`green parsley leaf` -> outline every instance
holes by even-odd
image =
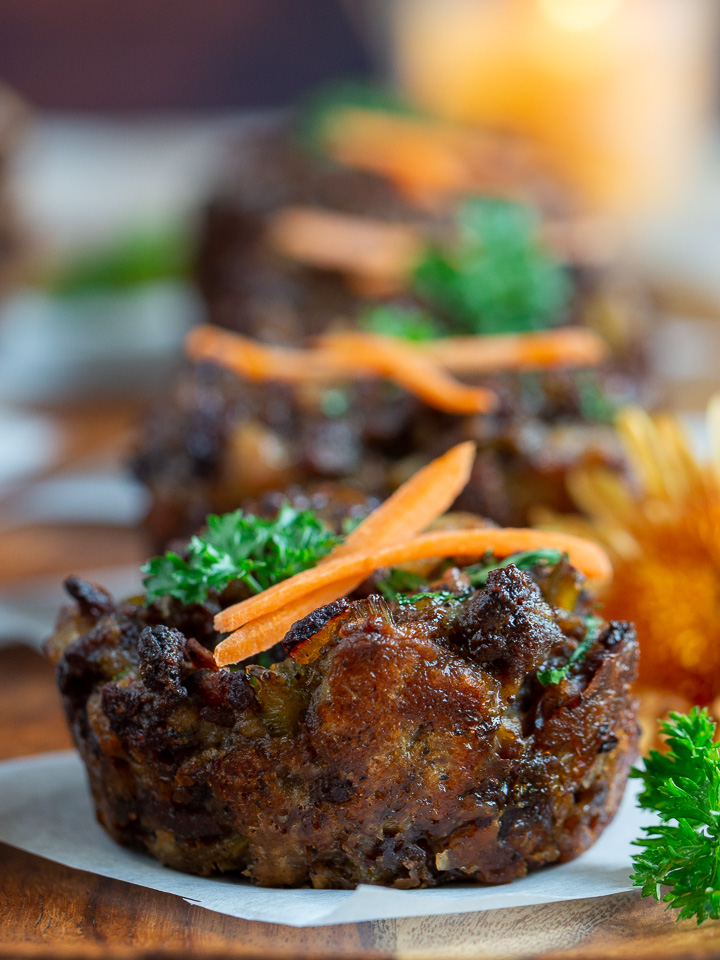
[[[460,601],[467,599],[469,592],[459,594],[448,591],[441,591],[437,592],[421,592],[410,595],[406,594],[399,594],[396,598],[397,602],[400,607],[405,607],[414,605],[424,600],[437,600],[441,602]]]
[[[350,109],[358,109],[407,116],[421,116],[420,112],[388,88],[357,80],[343,80],[332,82],[308,96],[300,106],[298,118],[298,130],[299,138],[305,149],[312,153],[321,153],[325,150],[329,131],[335,118],[344,111]]]
[[[560,263],[537,242],[538,216],[530,207],[497,198],[475,197],[462,204],[457,216],[458,241],[454,248],[432,246],[416,267],[414,274],[414,289],[432,308],[442,311],[466,332],[472,334],[493,334],[523,332],[548,328],[562,321],[568,310],[571,294],[570,278]]]
[[[484,587],[489,572],[514,564],[522,570],[528,570],[539,565],[557,565],[563,557],[558,550],[542,549],[517,553],[501,560],[489,555],[487,561],[465,568],[464,572],[469,575],[472,588]],[[420,593],[428,584],[428,580],[412,572],[393,567],[386,576],[376,584],[376,588],[386,599],[412,603],[415,598],[406,596],[417,594],[417,599],[431,595],[427,593]],[[457,594],[448,594],[449,597],[457,598]],[[432,594],[433,597],[441,594]]]
[[[578,392],[580,411],[585,420],[613,424],[619,411],[620,404],[606,393],[598,379],[597,372],[593,370],[582,370],[575,373]]]
[[[403,595],[416,593],[427,585],[427,580],[417,574],[397,568],[392,568],[387,575],[376,584],[377,591],[389,600],[397,600]]]
[[[347,390],[340,387],[331,387],[324,391],[320,401],[320,405],[323,415],[329,418],[334,419],[344,417],[350,411],[352,404],[351,398]]]
[[[545,686],[557,684],[567,676],[572,666],[583,659],[597,638],[603,623],[601,619],[592,615],[585,617],[586,629],[585,637],[573,652],[565,666],[538,672],[537,677],[541,684]]]
[[[483,587],[491,571],[504,568],[512,564],[523,570],[528,570],[539,565],[556,565],[561,561],[562,555],[559,551],[551,549],[542,549],[538,550],[525,551],[514,554],[501,560],[491,557],[488,561],[466,568],[465,573],[469,575],[473,587]]]
[[[312,566],[342,540],[310,510],[298,511],[284,503],[275,519],[268,520],[239,510],[222,516],[212,515],[207,518],[207,528],[203,535],[192,538],[183,556],[170,552],[149,561],[142,569],[147,602],[166,596],[172,596],[187,604],[204,602],[210,590],[221,591],[233,580],[241,580],[254,592],[259,592]]]
[[[660,724],[669,750],[664,756],[653,749],[644,762],[644,769],[634,768],[630,775],[643,781],[643,790],[638,799],[640,807],[658,814],[662,825],[643,828],[646,836],[634,843],[643,850],[632,858],[636,870],[631,878],[636,886],[642,887],[642,897],[651,896],[679,911],[678,919],[697,918],[698,925],[708,919],[720,919],[720,745],[714,742],[716,725],[705,710],[694,706],[689,715],[671,713],[669,721]],[[670,888],[663,897],[661,886]]]
[[[388,304],[373,307],[361,313],[359,317],[359,324],[361,328],[373,333],[397,338],[416,343],[429,341],[438,338],[447,332],[442,329],[438,321],[421,309],[397,305]]]
[[[190,272],[192,245],[185,230],[178,227],[169,226],[162,229],[137,230],[120,237],[111,244],[81,250],[60,265],[48,280],[50,292],[61,297],[123,291],[145,284],[168,279],[186,279]]]

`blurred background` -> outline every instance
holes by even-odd
[[[720,380],[720,114],[717,100],[719,31],[714,0],[202,0],[126,0],[121,5],[104,0],[5,0],[0,6],[0,643],[39,643],[50,628],[62,595],[59,580],[69,572],[90,576],[122,594],[138,589],[140,564],[154,544],[145,522],[153,494],[127,465],[137,453],[145,412],[173,389],[187,329],[208,318],[236,329],[234,296],[251,312],[247,263],[236,235],[238,218],[289,198],[325,197],[325,176],[264,154],[257,144],[322,91],[337,97],[339,81],[355,80],[422,118],[425,132],[366,133],[371,146],[345,131],[323,143],[334,162],[384,175],[423,215],[441,208],[440,195],[511,188],[546,212],[587,225],[591,260],[616,263],[652,307],[641,336],[658,394],[701,436],[701,410]],[[337,207],[353,212],[352,185],[337,184]],[[473,150],[482,156],[482,176],[466,159]]]

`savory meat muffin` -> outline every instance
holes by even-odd
[[[232,152],[234,162],[220,190],[207,205],[198,236],[195,276],[211,322],[251,335],[284,342],[300,339],[305,333],[322,331],[338,315],[352,314],[362,302],[362,297],[340,272],[294,261],[280,254],[269,241],[268,229],[275,212],[291,206],[304,205],[352,215],[367,215],[413,223],[427,219],[409,205],[387,180],[375,174],[345,168],[304,148],[291,123],[275,119],[251,126]]]
[[[64,610],[48,646],[74,738],[86,764],[99,821],[118,842],[149,851],[168,866],[197,873],[236,872],[263,886],[351,887],[362,882],[407,888],[459,881],[506,883],[544,865],[573,859],[594,842],[617,810],[637,744],[636,706],[629,690],[636,672],[637,648],[633,626],[599,619],[582,575],[558,549],[495,554],[460,546],[463,556],[380,569],[350,593],[311,611],[290,627],[281,646],[229,669],[221,667],[219,624],[249,603],[229,604],[251,592],[250,546],[238,550],[244,581],[218,582],[200,595],[177,592],[176,585],[195,590],[201,571],[224,569],[210,541],[198,541],[182,556],[169,554],[148,579],[149,596],[116,603],[104,589],[71,577],[65,585],[74,602]],[[537,546],[548,535],[530,531],[494,531],[465,517],[442,522],[455,532],[423,535],[422,541],[530,537]],[[250,599],[264,608],[280,589],[304,580],[361,570],[347,550],[333,566],[333,556]],[[256,530],[249,518],[210,524],[215,536],[230,539],[228,523]],[[314,526],[309,543],[322,544],[317,559],[331,547]],[[274,557],[289,556],[274,532]]]
[[[418,231],[416,249],[393,297],[364,296],[364,310],[355,294],[352,304],[316,303],[306,311],[277,279],[264,281],[264,269],[245,266],[240,272],[249,285],[258,285],[278,302],[262,316],[248,306],[234,327],[253,336],[259,349],[271,344],[307,348],[317,337],[352,331],[390,336],[409,345],[471,337],[491,345],[494,337],[540,333],[601,334],[608,353],[603,363],[563,364],[562,359],[544,369],[484,369],[477,382],[494,390],[500,400],[491,416],[450,416],[391,382],[282,383],[270,379],[265,383],[230,376],[207,363],[188,364],[146,423],[134,469],[152,495],[147,527],[158,544],[191,532],[208,512],[233,509],[263,491],[339,479],[349,480],[371,495],[386,496],[411,471],[462,438],[473,438],[481,451],[474,480],[461,505],[506,524],[528,524],[535,506],[563,513],[573,508],[566,481],[573,470],[595,464],[618,470],[623,460],[610,423],[617,405],[638,400],[647,380],[643,352],[635,326],[646,313],[641,298],[590,269],[571,268],[541,243],[537,213],[518,204],[489,197],[473,197],[449,211],[437,238]],[[376,260],[393,260],[397,236],[387,246],[388,232],[409,229],[407,223],[357,217],[319,206],[286,209],[273,232],[296,257],[330,262],[344,244],[346,265],[377,268]],[[309,297],[331,287],[332,270],[289,265],[295,283]],[[215,306],[209,319],[226,323]],[[308,279],[313,269],[323,281]]]
[[[611,391],[612,375],[603,370],[608,395],[598,390],[594,370],[561,369],[488,374],[475,380],[495,392],[499,404],[490,414],[459,414],[443,411],[388,380],[361,380],[300,384],[250,382],[207,361],[189,365],[155,413],[146,420],[142,441],[133,461],[134,472],[150,491],[150,507],[145,526],[158,547],[198,529],[208,512],[224,512],[244,505],[270,491],[341,481],[370,496],[385,498],[417,468],[461,440],[472,439],[479,447],[473,477],[456,508],[473,511],[504,525],[525,526],[538,506],[562,513],[573,510],[567,479],[579,467],[600,466],[616,471],[624,469],[620,446],[611,425],[614,402],[606,396],[629,397],[623,382]]]

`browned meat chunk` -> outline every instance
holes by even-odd
[[[637,652],[634,630],[626,623],[600,624],[584,657],[578,658],[560,682],[544,686],[537,673],[566,664],[585,636],[590,600],[566,562],[526,573],[513,566],[491,572],[483,589],[468,588],[464,573],[444,574],[441,591],[387,601],[376,595],[352,597],[319,610],[295,626],[284,642],[291,657],[271,665],[218,670],[209,652],[219,638],[211,629],[216,606],[108,604],[104,591],[74,580],[67,584],[77,603],[65,611],[51,647],[69,722],[87,767],[100,822],[118,842],[148,850],[169,866],[202,874],[237,870],[259,885],[345,887],[365,882],[407,887],[430,886],[457,880],[504,884],[548,863],[573,859],[596,839],[616,811],[637,745],[636,707],[628,689],[635,675]]]

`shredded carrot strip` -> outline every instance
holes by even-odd
[[[294,623],[316,610],[351,592],[361,581],[354,579],[337,582],[306,594],[296,601],[257,619],[233,633],[217,646],[214,653],[216,663],[220,666],[227,666],[266,650],[283,639]],[[271,637],[275,638],[269,643]]]
[[[593,331],[571,328],[548,332],[509,336],[449,338],[425,344],[409,344],[393,338],[362,332],[329,334],[320,339],[318,347],[304,350],[269,346],[209,325],[200,325],[189,333],[186,343],[188,355],[196,361],[209,360],[224,366],[253,381],[273,380],[294,383],[332,381],[378,376],[391,379],[434,408],[461,415],[493,410],[496,396],[488,389],[466,385],[450,377],[445,370],[461,373],[568,366],[590,366],[601,362],[608,353],[603,342]]]
[[[452,379],[430,360],[397,339],[366,333],[349,333],[324,337],[321,341],[322,350],[345,364],[354,364],[391,379],[431,406],[450,413],[464,414],[489,412],[496,406],[497,398],[492,392],[484,388],[468,386]]]
[[[312,207],[293,206],[281,209],[270,219],[267,229],[267,238],[272,247],[285,256],[297,261],[326,269],[333,269],[385,280],[401,281],[405,279],[422,254],[423,241],[418,231],[409,226]]]
[[[252,380],[272,380],[295,382],[354,378],[372,376],[384,376],[396,382],[431,406],[456,414],[487,412],[495,406],[496,396],[487,389],[467,386],[449,377],[434,363],[409,349],[399,341],[369,334],[348,335],[339,340],[336,346],[309,350],[269,347],[238,335],[207,325],[193,328],[186,341],[187,353],[194,360],[210,360],[235,371]]]
[[[475,444],[464,441],[420,470],[378,507],[338,546],[327,556],[320,561],[319,566],[348,556],[395,544],[419,533],[449,508],[467,483],[475,456]],[[360,581],[351,578],[309,592],[297,600],[253,621],[251,633],[237,633],[219,645],[216,651],[216,661],[222,666],[238,661],[268,648],[256,646],[269,636],[283,637],[294,623],[314,610],[352,591]]]
[[[479,556],[490,550],[500,557],[523,550],[548,547],[567,552],[571,561],[591,578],[608,579],[611,571],[608,559],[599,546],[571,535],[519,529],[475,529],[416,535],[449,507],[468,480],[474,457],[474,445],[468,442],[458,445],[420,471],[379,507],[338,547],[316,566],[218,614],[215,620],[216,629],[222,632],[235,631],[218,645],[215,652],[216,662],[221,666],[237,662],[271,647],[283,637],[293,624],[312,611],[349,593],[376,569],[409,561],[447,556]]]
[[[390,546],[416,536],[438,517],[445,513],[468,482],[475,455],[475,445],[470,440],[456,446],[418,471],[357,526],[345,540],[319,562],[318,566],[326,565],[348,556]],[[258,601],[260,597],[271,598],[282,584],[277,584],[250,600]],[[351,580],[346,593],[351,591],[356,584]],[[323,600],[315,605],[320,606],[329,601]]]
[[[349,371],[343,371],[336,360],[323,356],[320,352],[270,346],[212,325],[198,325],[188,333],[185,343],[187,355],[195,361],[212,361],[254,381],[280,380],[290,382],[302,382],[325,379],[336,380],[349,375]]]
[[[303,591],[291,602],[254,618],[222,641],[215,650],[216,662],[222,666],[240,661],[270,648],[282,639],[293,624],[312,611],[349,593],[367,576],[377,568],[415,560],[447,556],[481,556],[488,550],[501,557],[525,550],[545,548],[557,549],[567,553],[571,562],[593,579],[608,580],[611,575],[611,567],[606,554],[598,545],[568,534],[556,534],[524,529],[482,529],[427,534],[405,544],[395,545],[371,555],[351,555],[345,568],[355,570],[352,577],[327,580],[336,574],[325,569],[327,584]]]
[[[418,471],[357,526],[339,546],[321,560],[321,564],[336,560],[348,555],[391,545],[418,534],[449,509],[468,481],[475,456],[475,444],[468,441],[459,444]],[[272,636],[283,638],[292,625],[313,611],[352,591],[357,585],[357,580],[351,579],[312,591],[299,600],[254,621],[252,625],[253,638]],[[221,644],[216,651],[220,667],[254,655],[248,652],[238,657],[234,643],[226,647]],[[242,640],[244,650],[248,637],[236,638]],[[254,639],[248,643],[252,646],[258,641]]]
[[[356,108],[347,108],[334,115],[324,130],[326,151],[342,163],[382,174],[413,192],[417,189],[446,192],[472,191],[477,185],[477,150],[485,152],[478,137],[459,127],[429,122],[422,119],[387,114]]]
[[[470,440],[457,445],[419,470],[357,526],[322,562],[334,560],[347,555],[386,546],[405,540],[420,533],[450,508],[469,480],[476,452],[475,444]]]
[[[559,330],[512,335],[490,336],[450,337],[421,344],[410,344],[391,338],[361,332],[328,334],[321,341],[320,349],[308,350],[274,347],[210,325],[201,325],[191,329],[186,341],[188,355],[195,360],[212,360],[235,370],[251,379],[309,380],[322,377],[333,378],[367,376],[377,372],[381,364],[375,357],[361,361],[354,348],[361,344],[364,354],[377,347],[391,345],[397,352],[433,363],[448,371],[470,373],[530,368],[595,365],[607,358],[607,346],[595,332],[582,328],[563,328]]]
[[[298,574],[260,594],[221,611],[215,618],[215,629],[222,633],[235,630],[295,603],[304,601],[310,593],[335,585],[331,599],[336,599],[348,592],[348,584],[354,582],[356,586],[377,569],[423,559],[462,556],[481,556],[489,550],[500,557],[523,551],[544,548],[557,549],[567,554],[571,563],[592,579],[603,581],[610,579],[612,570],[608,557],[599,545],[569,534],[510,528],[504,529],[489,528],[428,533],[401,544],[396,544],[368,553],[356,553],[322,564]],[[227,638],[218,645],[217,652],[226,664],[236,649],[244,649],[242,633],[238,639]],[[278,640],[275,635],[267,638],[266,650]]]
[[[414,346],[417,351],[431,359],[443,368],[456,373],[473,373],[520,369],[583,366],[594,366],[605,360],[608,354],[607,345],[594,331],[582,328],[564,328],[557,330],[517,335],[463,337],[442,339]]]

